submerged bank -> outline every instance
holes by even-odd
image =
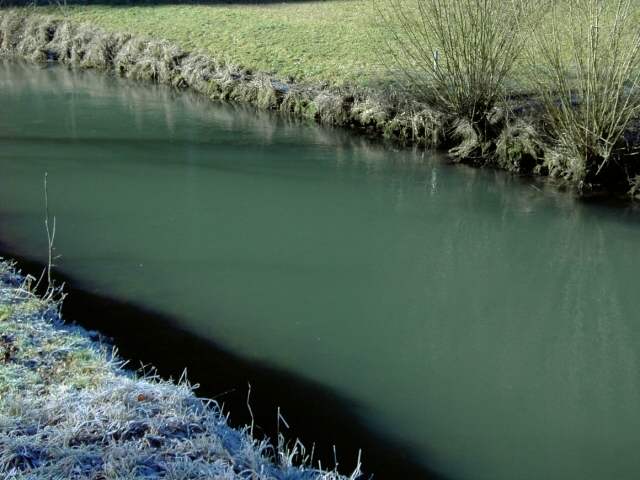
[[[153,375],[139,376],[122,369],[123,365],[99,336],[79,328],[64,325],[59,312],[60,302],[37,296],[32,289],[34,279],[20,275],[8,261],[0,259],[0,471],[4,478],[72,478],[76,479],[111,478],[168,478],[181,479],[209,477],[229,479],[346,479],[338,473],[300,466],[301,462],[312,461],[298,443],[288,448],[252,438],[251,426],[238,431],[230,427],[217,402],[196,397],[190,385],[183,381],[178,384],[161,380]],[[360,474],[356,471],[350,478],[355,478]]]
[[[598,176],[578,181],[570,170],[563,167],[564,161],[544,133],[542,110],[534,99],[517,95],[492,113],[489,120],[490,128],[495,133],[488,145],[464,119],[437,111],[409,96],[396,93],[390,85],[374,88],[350,86],[334,87],[317,84],[300,84],[232,65],[208,54],[191,53],[170,42],[137,36],[132,33],[114,33],[72,19],[43,15],[36,9],[0,10],[0,53],[19,56],[40,62],[55,61],[68,65],[106,70],[131,79],[153,81],[179,88],[189,88],[212,99],[242,102],[325,124],[350,128],[374,137],[386,138],[401,143],[448,150],[453,161],[480,166],[490,166],[525,175],[535,174],[552,177],[564,185],[575,187],[584,195],[609,193],[628,198],[640,198],[640,172],[635,164],[612,166]],[[637,135],[631,132],[627,141],[633,147]]]

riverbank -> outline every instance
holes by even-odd
[[[192,35],[191,23],[174,23],[171,37],[183,39],[177,43],[165,40],[164,35],[148,28],[155,16],[147,17],[149,7],[72,7],[56,9],[44,7],[0,10],[0,54],[15,55],[39,62],[55,61],[76,67],[102,69],[131,79],[160,82],[178,88],[189,88],[214,100],[241,102],[324,124],[349,128],[373,137],[390,139],[395,143],[448,150],[452,161],[507,170],[515,174],[549,176],[564,187],[574,188],[582,195],[612,195],[628,198],[640,198],[640,168],[634,162],[620,165],[614,161],[599,175],[576,175],[576,168],[569,159],[565,159],[545,132],[543,110],[535,98],[516,92],[499,108],[495,109],[488,120],[492,131],[492,139],[481,138],[476,129],[463,119],[438,111],[408,95],[400,93],[378,75],[375,83],[371,75],[360,75],[361,82],[351,81],[349,75],[339,75],[330,82],[319,82],[314,75],[308,75],[299,82],[293,77],[266,73],[252,66],[242,67],[209,53],[206,35]],[[209,29],[224,37],[234,25],[245,17],[241,15],[235,20],[217,25],[205,22]],[[636,149],[637,124],[625,138],[628,151]],[[157,25],[161,29],[175,18],[168,14]],[[283,59],[276,53],[268,56],[289,65],[294,59]],[[320,75],[338,67],[324,63]],[[120,24],[124,14],[126,19],[122,24],[131,30],[125,32]],[[175,6],[174,9],[188,9],[194,6]],[[362,68],[368,68],[372,60],[367,60]],[[287,72],[282,65],[276,72]],[[365,31],[356,29],[357,36]]]
[[[0,471],[4,478],[87,478],[166,478],[183,479],[204,477],[232,479],[241,478],[346,479],[336,473],[300,466],[300,461],[305,455],[298,445],[288,452],[251,437],[251,426],[241,430],[231,428],[217,403],[196,397],[191,386],[185,380],[177,384],[151,375],[139,376],[123,369],[123,364],[98,334],[64,324],[59,312],[59,301],[38,297],[32,290],[33,280],[19,274],[8,261],[0,259],[0,451]]]
[[[180,88],[189,88],[214,100],[241,102],[329,125],[348,127],[361,130],[371,135],[429,146],[438,146],[443,138],[444,116],[408,98],[401,98],[386,90],[375,91],[361,87],[304,82],[298,83],[246,67],[242,67],[198,50],[191,52],[176,44],[163,39],[139,36],[137,32],[123,33],[76,20],[68,16],[41,14],[39,8],[0,10],[0,54],[17,56],[38,62],[55,61],[76,67],[102,69],[130,79],[156,82]]]
[[[43,15],[39,12],[52,12],[51,8],[24,8],[0,10],[0,54],[15,55],[39,62],[55,61],[76,67],[101,69],[130,79],[160,82],[178,88],[189,88],[214,100],[241,102],[323,124],[349,128],[375,138],[385,138],[404,145],[412,144],[427,148],[448,149],[452,161],[503,169],[517,174],[550,176],[563,187],[576,188],[580,194],[613,194],[627,198],[640,196],[640,174],[625,166],[626,171],[607,176],[604,183],[577,182],[561,166],[562,160],[540,131],[541,111],[530,98],[513,97],[503,109],[497,109],[491,117],[492,129],[499,131],[494,144],[486,145],[474,129],[450,114],[445,114],[385,86],[369,87],[351,84],[296,82],[273,75],[234,65],[201,51],[189,52],[174,42],[137,35],[138,32],[121,33],[116,28],[104,30],[91,23],[81,23],[83,10],[77,8],[65,10],[64,16]],[[104,10],[118,17],[127,13],[129,6]]]

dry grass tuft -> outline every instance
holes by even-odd
[[[543,146],[540,140],[540,136],[535,126],[523,119],[518,119],[507,123],[505,128],[501,132],[496,142],[496,150],[495,155],[497,164],[506,170],[518,173],[532,173],[538,164],[543,155]]]
[[[121,75],[131,79],[153,81],[173,85],[179,80],[179,69],[180,61],[187,55],[176,46],[164,41],[156,41],[134,37],[124,43],[115,56],[113,61],[115,70]]]
[[[359,96],[355,101],[351,109],[351,115],[353,119],[363,126],[373,126],[380,129],[388,120],[390,116],[390,107],[384,103],[382,99],[375,98],[375,99],[369,96]]]
[[[350,116],[350,102],[342,95],[329,91],[321,91],[314,99],[313,101],[316,107],[316,115],[321,123],[331,125],[342,125],[348,123]]]

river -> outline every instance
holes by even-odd
[[[390,462],[411,463],[450,480],[539,480],[637,479],[640,474],[640,293],[640,212],[631,207],[588,204],[556,189],[498,172],[451,166],[436,155],[413,150],[394,149],[344,131],[319,127],[248,108],[213,103],[190,93],[126,81],[95,73],[0,62],[0,233],[4,253],[41,264],[47,257],[42,177],[48,172],[48,206],[56,221],[56,269],[74,289],[164,318],[155,325],[149,314],[149,343],[161,329],[166,337],[186,335],[236,359],[281,379],[252,389],[253,402],[282,400],[282,415],[290,424],[286,404],[299,409],[296,418],[301,432],[322,432],[320,439],[304,437],[305,443],[333,441],[342,466],[354,464],[356,443],[364,442],[363,461],[378,478],[394,478]],[[246,401],[248,377],[230,366],[224,385],[219,383],[206,346],[171,348],[170,340],[160,355],[137,333],[138,356],[157,365],[167,360],[197,374],[188,376],[224,403],[229,386],[238,398],[230,416]],[[126,323],[105,316],[92,326],[125,336],[137,316],[127,315]],[[297,398],[296,384],[334,400],[310,403],[308,393]],[[325,428],[332,410],[339,420]]]

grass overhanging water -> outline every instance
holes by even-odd
[[[398,141],[449,150],[452,160],[479,165],[494,166],[518,173],[548,175],[576,187],[581,194],[605,192],[637,196],[639,188],[640,168],[635,160],[637,147],[637,21],[640,11],[630,0],[572,0],[568,3],[549,0],[535,7],[519,0],[500,2],[489,0],[378,0],[374,3],[356,1],[348,2],[311,2],[277,5],[230,5],[94,6],[5,10],[0,30],[0,50],[41,61],[54,60],[87,68],[102,68],[130,78],[152,80],[180,87],[190,87],[215,99],[241,101],[329,124],[355,128]],[[298,52],[303,40],[330,25],[336,30],[333,45]],[[268,39],[272,48],[288,45],[294,59],[272,51],[268,65],[247,54],[247,50]],[[328,82],[321,83],[307,64],[315,61]],[[301,59],[302,70],[287,76],[287,66],[298,64]],[[350,53],[332,54],[352,41]],[[577,28],[563,28],[568,14]],[[81,21],[94,22],[108,30],[100,30]],[[221,39],[215,47],[208,43],[208,37]],[[338,14],[346,9],[351,13],[341,20]],[[362,61],[354,67],[354,54]],[[323,32],[330,40],[332,29]],[[298,24],[304,18],[304,31]]]
[[[571,0],[561,2],[553,0],[548,3],[547,32],[536,28],[530,29],[529,35],[532,40],[528,58],[537,93],[542,100],[546,114],[546,129],[552,140],[552,146],[546,157],[546,164],[552,174],[562,175],[575,182],[589,184],[599,182],[611,184],[622,183],[637,188],[638,174],[636,157],[638,142],[636,122],[640,108],[639,82],[640,78],[640,30],[634,15],[637,8],[632,0],[597,1]],[[535,74],[535,66],[539,63],[545,67],[541,73]],[[566,22],[566,14],[574,21]]]

